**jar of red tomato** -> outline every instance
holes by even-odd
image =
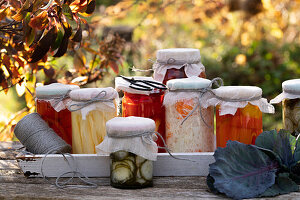
[[[79,89],[79,87],[75,85],[67,85],[58,83],[54,83],[49,85],[38,87],[36,89],[36,104],[37,112],[41,115],[42,119],[46,121],[51,128],[64,140],[69,144],[72,145],[72,133],[71,112],[67,108],[66,104],[70,101],[69,94],[70,90]]]
[[[196,76],[203,78],[206,78],[205,71],[205,67],[202,65],[201,60],[200,52],[198,49],[188,48],[173,48],[171,49],[162,49],[157,51],[156,58],[157,59],[153,66],[154,74],[154,79],[165,84],[168,80],[180,78],[185,78],[189,77]]]
[[[156,126],[155,130],[161,134],[165,140],[165,109],[163,105],[163,100],[164,90],[155,88],[148,84],[144,84],[143,81],[150,81],[150,84],[156,84],[158,87],[166,89],[161,83],[155,81],[150,77],[118,77],[115,79],[116,91],[123,91],[124,95],[122,99],[122,117],[132,116],[149,118],[155,121]],[[157,141],[158,146],[164,146],[160,137]],[[160,150],[161,153],[165,151]],[[137,80],[136,84],[133,83]],[[148,87],[148,90],[145,88]]]

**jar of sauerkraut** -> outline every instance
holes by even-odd
[[[283,122],[284,129],[288,130],[289,131],[294,135],[298,135],[300,131],[300,79],[291,79],[293,80],[288,80],[283,82],[282,85],[283,92],[279,95],[270,101],[271,104],[276,104],[282,102],[283,108],[282,106]]]
[[[153,65],[154,75],[154,79],[161,82],[165,84],[169,80],[179,78],[185,78],[189,77],[194,76],[205,78],[205,67],[202,65],[201,60],[200,52],[198,49],[186,48],[174,48],[170,49],[162,49],[157,51],[156,56],[156,61]]]
[[[136,85],[129,82],[125,79],[121,77],[116,77],[115,81],[116,91],[123,91],[124,95],[122,99],[122,117],[135,116],[149,118],[154,119],[156,126],[156,131],[160,133],[165,140],[165,110],[163,106],[163,100],[164,90],[158,89],[149,85],[144,84],[142,81],[147,81],[156,82],[150,77],[124,77],[131,80],[138,81]],[[161,138],[158,138],[157,143],[160,146],[164,146]],[[147,86],[150,90],[145,90]],[[165,151],[160,149],[160,153]],[[146,87],[141,87],[141,85],[144,86]]]
[[[153,163],[157,158],[157,145],[152,139],[155,129],[155,123],[152,119],[137,117],[117,117],[110,120],[106,123],[106,127],[107,135],[102,143],[97,146],[98,153],[110,153],[111,162],[110,165],[110,180],[111,186],[118,188],[129,188],[131,189],[148,187],[153,185]]]
[[[257,136],[262,133],[262,112],[267,113],[274,113],[274,107],[268,103],[266,99],[262,97],[262,92],[261,88],[253,86],[222,86],[222,87],[212,90],[212,93],[207,93],[206,97],[203,98],[203,102],[204,106],[212,105],[216,106],[216,133],[217,147],[225,147],[228,140],[233,140],[241,142],[247,144],[254,144]]]
[[[65,141],[72,146],[72,133],[71,118],[71,114],[66,105],[70,101],[69,94],[71,90],[79,89],[79,86],[73,85],[66,85],[58,83],[54,83],[49,85],[38,87],[36,89],[36,105],[37,113],[41,114],[42,119],[46,121],[49,126]]]
[[[117,106],[116,101],[118,98],[118,94],[115,89],[109,87],[107,88],[88,88],[76,90],[70,92],[70,97],[72,101],[68,105],[68,107],[71,112],[72,124],[72,149],[74,154],[92,154],[96,153],[95,147],[102,142],[106,134],[105,123],[109,120],[117,116]]]
[[[171,151],[176,153],[185,152],[211,152],[215,150],[214,122],[213,124],[214,117],[214,111],[212,106],[205,108],[202,107],[202,96],[206,91],[207,88],[211,88],[211,82],[210,80],[197,77],[191,77],[189,78],[175,79],[167,81],[167,86],[170,90],[165,94],[164,101],[164,105],[166,109],[166,142],[168,147]]]

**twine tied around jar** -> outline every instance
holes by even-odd
[[[69,95],[71,91],[72,90],[69,90],[66,92],[67,93],[58,97],[52,97],[51,99],[55,100],[53,101],[55,102],[51,103],[52,107],[56,107],[59,103],[66,99],[70,97]]]
[[[171,157],[178,160],[183,160],[193,162],[197,162],[197,161],[189,159],[182,158],[176,157],[173,155],[167,146],[167,145],[164,139],[161,134],[155,131],[148,131],[146,132],[133,132],[129,134],[123,135],[119,135],[111,134],[107,133],[107,136],[111,138],[116,138],[118,139],[125,138],[123,139],[127,138],[142,137],[142,141],[146,143],[151,145],[154,141],[153,138],[157,139],[157,135],[162,141],[164,146],[162,147],[158,146],[158,148],[166,150]]]
[[[80,102],[69,105],[68,110],[70,110],[72,112],[80,110],[83,108],[88,106],[94,103],[99,102],[113,102],[114,99],[113,98],[111,99],[105,99],[105,98],[107,94],[107,92],[106,91],[102,91],[98,93],[95,97],[90,99],[90,100]],[[71,107],[76,107],[74,108]]]
[[[173,92],[199,92],[199,100],[197,104],[189,114],[185,117],[181,123],[181,125],[193,114],[198,107],[200,108],[200,115],[202,120],[205,124],[207,126],[211,128],[213,126],[208,125],[204,119],[202,114],[201,105],[201,101],[203,97],[206,93],[210,93],[211,94],[216,98],[222,101],[231,102],[238,102],[249,101],[253,101],[261,99],[262,97],[261,95],[250,98],[240,99],[242,98],[236,99],[220,97],[214,93],[212,88],[213,84],[216,84],[217,87],[219,87],[223,86],[223,80],[220,78],[218,77],[213,79],[212,80],[209,86],[205,88],[203,88],[199,90],[173,90]]]

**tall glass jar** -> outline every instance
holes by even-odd
[[[166,142],[169,149],[174,153],[187,152],[211,152],[215,150],[214,122],[214,112],[213,107],[203,108],[201,105],[203,89],[210,88],[211,84],[211,80],[195,77],[189,77],[191,78],[175,79],[166,82],[169,90],[165,95],[164,100],[164,105],[166,109]]]
[[[298,135],[300,132],[300,79],[291,79],[293,80],[288,80],[283,82],[282,85],[283,92],[279,95],[270,101],[270,103],[275,104],[282,102],[283,108],[282,106],[283,127],[294,135]]]
[[[66,105],[70,100],[69,96],[69,92],[76,89],[79,89],[79,87],[75,85],[66,85],[58,83],[54,83],[49,85],[38,87],[36,89],[36,105],[37,113],[41,114],[42,119],[46,121],[49,126],[65,141],[72,146],[72,134],[71,117],[71,112],[67,109]]]
[[[155,161],[157,157],[157,145],[152,139],[155,129],[155,122],[149,118],[135,117],[117,117],[110,120],[106,123],[107,136],[102,143],[97,146],[97,152],[102,153],[110,153],[111,162],[110,163],[110,182],[113,187],[125,189],[127,188],[132,189],[148,187],[153,186],[153,161]]]
[[[107,88],[87,88],[76,90],[70,92],[70,97],[72,101],[68,104],[68,108],[71,112],[72,124],[72,149],[74,154],[96,154],[96,146],[102,142],[106,134],[105,123],[109,120],[117,116],[117,112],[116,99],[118,99],[118,94],[115,89],[109,87]]]
[[[198,49],[186,48],[174,48],[170,49],[162,49],[157,51],[156,58],[157,59],[153,66],[154,72],[154,79],[161,82],[165,84],[169,80],[179,78],[185,78],[189,77],[194,76],[205,78],[205,67],[202,65],[201,60],[200,52]]]
[[[205,99],[204,104],[216,105],[216,135],[217,147],[225,147],[228,140],[233,140],[241,142],[247,144],[255,144],[256,137],[263,131],[262,120],[262,112],[267,113],[274,113],[274,107],[268,103],[266,99],[262,98],[262,92],[261,88],[253,86],[224,86],[213,90],[213,92],[208,99]]]
[[[165,134],[165,109],[163,106],[163,99],[164,91],[157,89],[153,88],[149,91],[140,90],[129,87],[131,85],[124,81],[121,77],[116,77],[116,89],[124,91],[124,95],[122,99],[122,117],[135,116],[149,118],[154,120],[156,125],[156,131],[160,133],[163,138],[166,139]],[[135,80],[142,80],[155,81],[151,77],[134,77]],[[157,143],[160,146],[164,146],[161,138],[158,138]],[[159,152],[165,152],[164,150],[160,149]]]

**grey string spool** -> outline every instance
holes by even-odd
[[[15,135],[26,148],[30,152],[36,154],[45,154],[50,152],[53,153],[71,153],[71,146],[69,145],[55,133],[41,117],[38,113],[31,113],[22,118],[17,124],[14,130]]]

